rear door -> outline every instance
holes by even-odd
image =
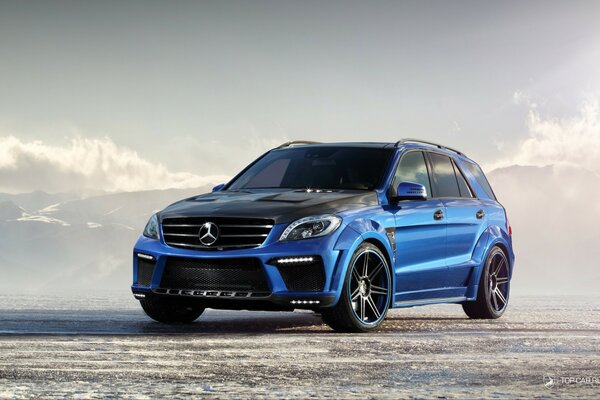
[[[396,205],[392,205],[396,223],[396,257],[395,270],[397,278],[396,292],[401,295],[396,300],[412,300],[422,298],[436,297],[433,290],[443,288],[445,284],[447,267],[445,262],[446,230],[446,225],[443,217],[439,219],[439,215],[443,216],[444,208],[441,200],[428,198],[424,201],[401,201]],[[395,189],[400,182],[412,182],[419,183],[425,186],[429,197],[431,193],[431,186],[428,167],[424,153],[420,151],[409,151],[403,154],[397,167],[394,180],[392,184]]]
[[[471,259],[477,241],[484,229],[485,213],[481,201],[475,197],[462,172],[451,157],[442,154],[431,152],[429,156],[432,172],[432,176],[435,182],[434,189],[434,195],[442,201],[445,209],[445,217],[447,226],[446,249],[446,263],[448,270],[446,284],[447,288],[459,288],[466,287],[473,266]]]

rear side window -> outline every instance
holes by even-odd
[[[395,187],[402,182],[410,182],[422,184],[426,189],[427,195],[431,196],[431,190],[428,172],[424,155],[421,151],[411,151],[403,155],[396,170],[395,177]]]
[[[432,167],[433,187],[433,197],[460,197],[460,191],[452,161],[449,157],[435,153],[429,153]]]
[[[453,163],[455,171],[456,178],[458,183],[460,194],[461,197],[466,198],[472,198],[474,197],[463,175],[458,166],[454,163]]]
[[[473,175],[478,183],[482,188],[488,196],[488,197],[492,199],[497,200],[493,191],[488,181],[483,172],[479,166],[473,163],[469,162],[463,162],[469,172]]]

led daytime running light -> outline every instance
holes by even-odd
[[[280,264],[295,263],[300,263],[307,262],[309,263],[315,261],[314,257],[292,257],[288,258],[279,258],[276,262]]]

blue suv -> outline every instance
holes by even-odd
[[[164,323],[189,323],[199,317],[206,308],[264,310],[310,309],[321,314],[324,321],[335,330],[349,332],[370,332],[382,323],[389,308],[404,307],[438,303],[459,303],[470,318],[499,318],[507,308],[514,257],[510,227],[505,210],[497,200],[481,168],[461,152],[438,144],[412,139],[404,139],[394,143],[339,143],[289,142],[265,153],[227,183],[216,186],[212,192],[179,201],[152,216],[134,247],[132,291],[149,317]]]

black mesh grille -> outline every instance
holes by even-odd
[[[319,258],[311,263],[291,264],[279,264],[277,266],[287,288],[291,291],[322,291],[325,281],[325,277],[321,259]]]
[[[272,228],[274,221],[270,219],[250,218],[208,217],[180,217],[176,218],[165,218],[162,222],[162,229],[165,242],[169,245],[175,247],[208,250],[223,250],[241,248],[251,248],[260,246],[265,240]],[[199,230],[205,222],[211,222],[217,225],[219,232],[218,238],[215,243],[208,246],[204,245],[200,242]]]
[[[191,259],[170,257],[167,261],[161,282],[161,288],[178,289],[189,289],[231,291],[269,291],[269,290],[261,264],[256,258],[206,259]]]
[[[138,267],[137,282],[139,285],[148,286],[151,284],[152,277],[155,265],[156,262],[138,258]]]

